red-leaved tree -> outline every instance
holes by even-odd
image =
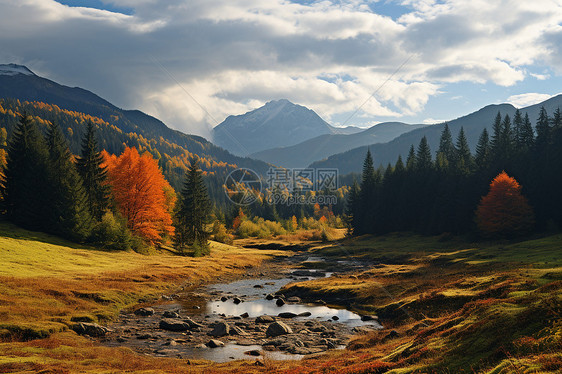
[[[504,171],[493,179],[490,185],[489,193],[481,199],[476,212],[476,222],[481,233],[487,236],[514,236],[528,233],[532,228],[534,224],[534,213],[526,198],[521,194],[521,185]]]
[[[128,148],[118,157],[103,151],[104,161],[108,168],[109,181],[115,201],[120,212],[127,220],[129,229],[152,244],[160,244],[164,235],[171,235],[174,230],[172,223],[172,212],[176,197],[172,188],[165,179],[155,159],[147,152],[140,156],[136,148]]]

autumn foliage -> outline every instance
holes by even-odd
[[[534,224],[534,216],[533,211],[526,198],[521,194],[521,185],[504,171],[491,181],[489,193],[481,199],[476,212],[476,221],[479,229],[485,236],[507,236],[518,235],[529,232],[532,228]]]
[[[120,213],[127,219],[129,229],[152,244],[161,244],[164,235],[171,235],[174,231],[171,214],[176,198],[172,188],[164,178],[155,159],[148,153],[140,155],[136,149],[127,147],[119,157],[103,152],[104,160],[109,172],[109,182],[111,186],[114,198]]]

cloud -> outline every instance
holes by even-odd
[[[548,94],[534,93],[524,93],[526,94],[511,95],[506,101],[516,107],[520,108],[536,104],[545,101],[553,96]]]
[[[66,7],[52,0],[0,0],[0,61],[24,63],[39,74],[67,85],[85,87],[121,107],[138,108],[158,117],[173,128],[208,136],[212,127],[229,115],[243,113],[273,99],[285,98],[309,107],[326,119],[338,122],[361,108],[350,122],[357,124],[420,115],[429,101],[450,83],[463,82],[514,86],[528,77],[547,78],[527,71],[529,66],[542,64],[556,72],[562,72],[562,11],[555,0],[536,0],[531,3],[514,0],[495,2],[480,0],[404,0],[401,4],[411,11],[396,19],[372,11],[369,2],[356,0],[306,2],[243,0],[111,0],[113,6],[133,9],[130,15],[95,9]]]

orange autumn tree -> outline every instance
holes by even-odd
[[[494,178],[490,185],[490,190],[488,194],[481,199],[476,212],[476,222],[480,231],[487,236],[507,236],[520,235],[529,232],[532,228],[534,224],[534,216],[533,211],[527,200],[521,193],[521,186],[515,179],[511,177],[503,170],[499,175]]]
[[[118,210],[127,220],[129,229],[153,245],[161,244],[164,235],[171,235],[174,230],[172,223],[172,213],[176,198],[174,191],[162,174],[155,159],[149,153],[139,154],[136,148],[127,147],[120,156],[110,155],[105,151],[102,152],[105,164],[108,168],[109,181]]]

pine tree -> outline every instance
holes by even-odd
[[[518,150],[520,146],[520,144],[521,134],[523,130],[524,121],[523,118],[519,109],[517,109],[514,116],[513,121],[513,136],[514,142],[517,147]]]
[[[58,125],[54,123],[49,126],[46,140],[49,154],[48,165],[49,177],[47,181],[46,195],[48,207],[48,230],[58,235],[74,240],[83,241],[89,236],[92,228],[92,219],[87,203],[87,197],[80,176],[74,163],[67,143]]]
[[[193,246],[195,255],[204,255],[209,253],[209,248],[208,239],[210,234],[206,227],[209,222],[209,217],[211,210],[211,205],[203,177],[197,160],[195,160],[187,171],[184,185],[180,199],[179,208],[176,213],[175,232],[175,244],[177,249],[182,252],[189,246]]]
[[[461,127],[457,139],[456,150],[457,148],[457,158],[456,156],[457,164],[457,168],[462,172],[466,174],[472,170],[473,166],[473,161],[468,142],[465,135],[464,129],[465,128]]]
[[[520,132],[519,132],[517,141],[518,147],[528,150],[532,148],[534,143],[534,131],[527,112],[526,112],[524,117],[522,126]]]
[[[6,167],[4,171],[4,177],[2,191],[4,206],[8,219],[14,223],[30,229],[40,230],[44,228],[44,222],[46,211],[46,202],[44,191],[44,185],[47,178],[47,166],[46,162],[48,155],[44,140],[31,117],[23,113],[14,131],[8,147]]]
[[[89,209],[92,216],[99,222],[109,205],[109,198],[110,194],[109,187],[107,183],[107,167],[102,167],[103,161],[103,157],[99,149],[95,133],[95,127],[90,121],[87,126],[87,130],[82,142],[82,146],[81,157],[77,159],[77,164],[78,170],[82,178],[87,197]]]
[[[437,154],[439,158],[440,156],[443,165],[446,169],[446,167],[454,164],[456,153],[455,145],[453,143],[452,136],[449,128],[447,123],[446,123],[443,130],[441,134],[439,148]]]
[[[358,183],[354,180],[347,197],[346,204],[346,210],[348,230],[348,234],[355,234],[359,225],[360,199],[360,191]]]
[[[539,115],[536,126],[536,130],[537,134],[535,141],[535,146],[539,153],[545,152],[548,145],[550,141],[550,123],[549,125],[550,120],[544,106],[540,110]]]
[[[488,132],[486,128],[484,128],[480,136],[476,147],[475,160],[476,164],[479,169],[487,169],[490,165],[491,149]]]
[[[416,158],[415,149],[413,145],[411,145],[406,161],[406,169],[409,171],[414,170],[416,166]]]
[[[501,126],[500,147],[501,160],[505,162],[509,160],[513,154],[514,143],[514,139],[510,116],[506,114],[503,121]]]
[[[426,137],[424,136],[421,140],[419,144],[416,156],[416,166],[417,170],[425,171],[430,169],[433,167],[433,163],[430,148]]]
[[[499,111],[496,116],[494,121],[490,143],[491,151],[491,155],[494,161],[498,161],[501,157],[500,152],[501,146],[502,124],[502,119],[501,114]]]
[[[394,169],[395,174],[400,174],[404,172],[405,171],[405,167],[403,162],[402,159],[401,155],[399,155],[396,163]]]
[[[360,187],[360,201],[358,213],[358,224],[355,230],[357,234],[362,234],[370,232],[373,230],[374,222],[375,199],[375,191],[377,180],[377,174],[374,168],[373,161],[370,150],[368,150],[363,164],[362,179]]]

